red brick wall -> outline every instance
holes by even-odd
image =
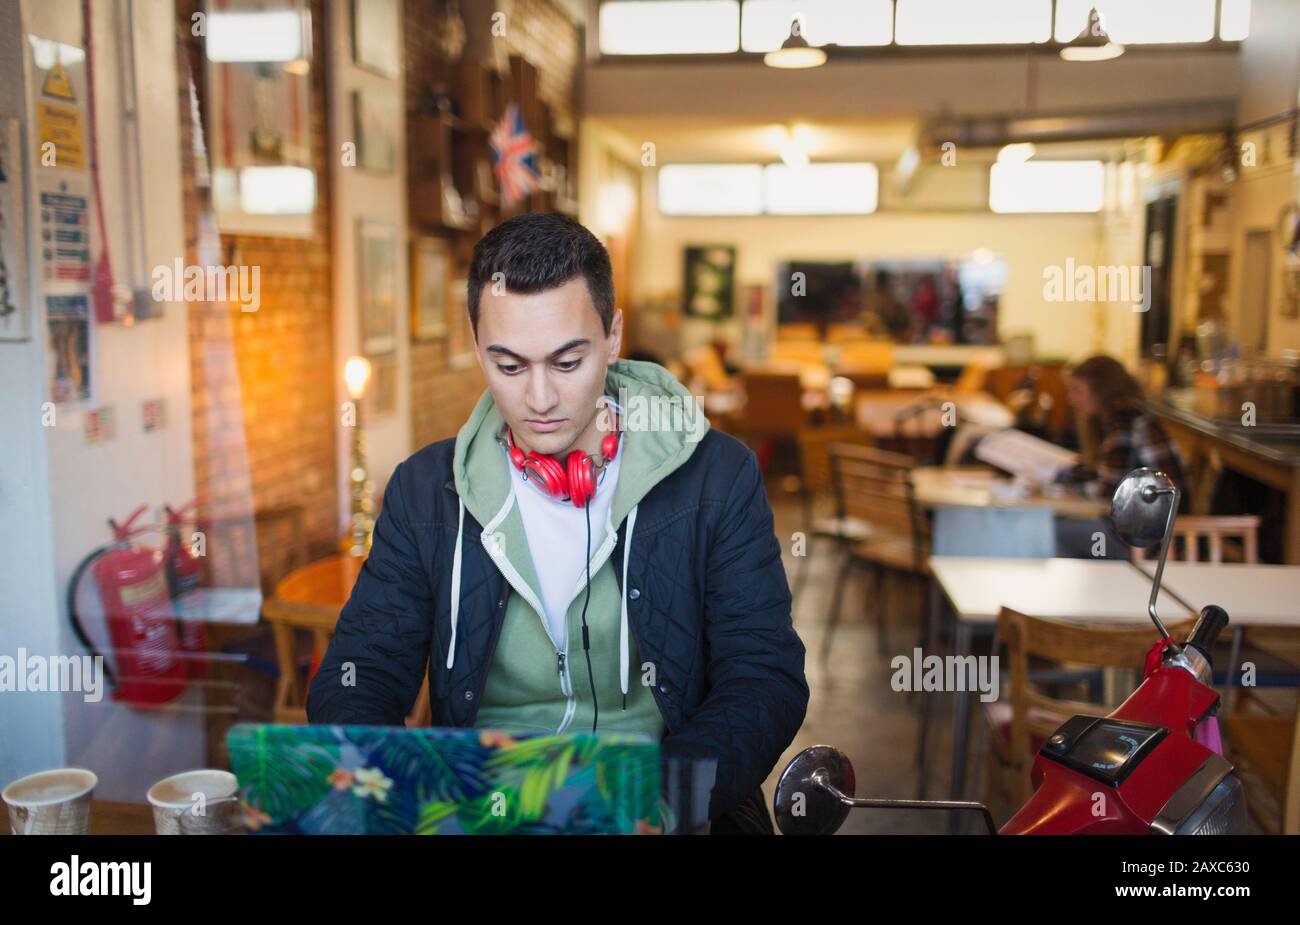
[[[242,312],[237,305],[191,305],[192,418],[197,492],[201,497],[229,498],[251,493],[251,510],[296,503],[304,508],[304,541],[313,554],[331,549],[338,538],[335,446],[341,416],[335,402],[336,361],[333,343],[332,277],[330,270],[330,207],[324,11],[321,0],[313,0],[312,134],[318,198],[313,237],[306,239],[222,234],[222,261],[260,267],[261,305],[257,312]],[[194,182],[187,58],[194,70],[204,122],[208,119],[202,40],[191,35],[191,14],[202,7],[196,0],[177,0],[178,78],[182,114],[183,204],[187,234],[187,263],[198,263],[196,246],[199,222],[207,208],[206,197]],[[238,453],[223,452],[206,410],[211,402],[233,403],[233,386],[205,380],[204,351],[227,335],[233,338],[247,457],[247,472]],[[223,417],[238,421],[238,412]]]

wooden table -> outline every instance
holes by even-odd
[[[364,559],[346,554],[334,554],[294,570],[284,577],[276,586],[274,596],[264,603],[264,609],[280,607],[284,605],[309,605],[320,609],[321,628],[332,629],[339,610],[348,599]],[[326,612],[333,608],[332,619]]]
[[[147,804],[125,803],[92,799],[90,822],[90,835],[155,835],[156,831],[151,806]],[[7,835],[11,833],[6,807],[0,802],[0,808],[5,814],[0,834]]]
[[[263,616],[272,628],[280,671],[273,713],[276,722],[307,722],[305,705],[306,687],[297,663],[296,631],[305,629],[312,634],[314,661],[318,664],[325,654],[342,608],[349,597],[364,560],[344,552],[328,556],[292,571],[277,584],[273,597],[264,603]]]
[[[1100,499],[1064,492],[1038,491],[1022,495],[1013,494],[1013,481],[985,467],[973,466],[950,467],[926,466],[913,469],[911,473],[915,499],[920,506],[929,509],[941,506],[962,506],[1008,508],[1049,507],[1054,514],[1091,519],[1103,516],[1109,509],[1109,499]]]

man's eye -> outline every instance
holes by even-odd
[[[504,365],[498,364],[499,371],[506,375],[511,376],[518,374],[522,370],[522,366],[515,364]]]
[[[556,362],[555,367],[562,372],[569,372],[575,370],[580,364],[582,360],[579,359]]]

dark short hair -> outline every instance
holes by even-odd
[[[611,332],[614,307],[614,290],[611,264],[607,250],[591,231],[573,219],[560,213],[531,212],[511,218],[493,228],[475,245],[468,275],[468,308],[471,324],[476,338],[481,295],[485,285],[492,283],[495,273],[503,273],[506,291],[527,294],[542,292],[561,286],[580,275],[584,278],[590,296],[600,317],[606,336]]]

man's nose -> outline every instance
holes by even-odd
[[[529,378],[527,386],[526,399],[531,411],[538,414],[546,414],[554,408],[557,400],[557,393],[550,382],[547,368],[543,365],[532,367],[528,374]]]

